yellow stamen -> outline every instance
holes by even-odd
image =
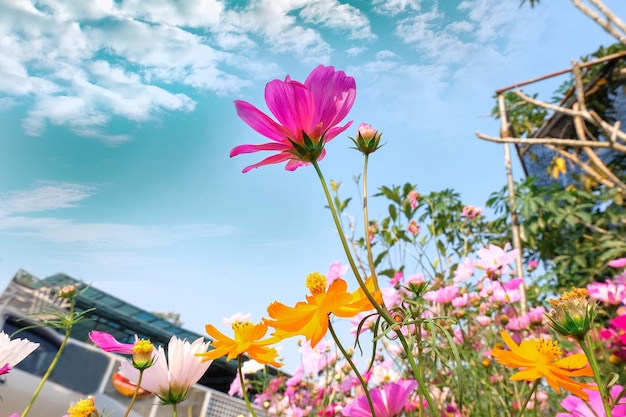
[[[150,355],[154,349],[154,345],[149,340],[143,339],[139,339],[133,347],[132,350],[133,354],[142,355]]]
[[[68,417],[89,417],[91,414],[96,412],[95,406],[95,402],[94,397],[88,397],[88,398],[80,400],[70,406],[68,410]]]
[[[327,281],[325,276],[319,273],[315,272],[308,275],[306,279],[306,287],[310,291],[312,295],[316,295],[324,293],[326,290]]]
[[[233,333],[234,331],[235,340],[239,341],[246,338],[245,337],[245,336],[248,331],[254,327],[253,323],[249,322],[250,321],[246,321],[244,322],[234,322],[232,325]]]
[[[537,350],[540,354],[544,355],[549,358],[550,361],[552,361],[559,358],[562,354],[561,348],[558,345],[558,341],[553,341],[549,339],[538,339],[536,346]]]

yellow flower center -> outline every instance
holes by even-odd
[[[326,290],[327,281],[325,276],[319,273],[315,272],[308,275],[306,279],[306,287],[310,291],[312,295],[316,295],[324,293]]]
[[[245,338],[245,336],[248,332],[249,330],[253,328],[254,324],[248,321],[244,321],[246,322],[235,322],[232,324],[232,328],[234,332],[235,339],[239,341]]]
[[[70,406],[68,410],[68,417],[88,417],[96,411],[93,397],[89,397],[86,399],[82,399],[75,403]]]
[[[558,345],[558,341],[553,341],[549,339],[539,339],[536,344],[536,348],[538,352],[542,355],[546,357],[551,361],[559,358],[562,354],[561,348]]]
[[[154,345],[149,341],[151,340],[143,339],[139,339],[135,344],[132,349],[133,354],[140,355],[151,355],[154,348]]]

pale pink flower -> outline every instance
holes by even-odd
[[[341,261],[337,260],[339,261],[332,262],[327,273],[326,278],[328,285],[329,285],[335,280],[342,277],[348,270],[348,265],[342,265]]]
[[[323,339],[313,348],[312,348],[309,341],[303,340],[300,346],[299,351],[302,357],[302,364],[304,368],[305,374],[312,376],[316,375],[323,370],[330,366],[334,365],[338,358],[336,351],[334,342],[324,339]]]
[[[402,282],[403,277],[403,273],[398,271],[399,272],[394,273],[394,276],[390,279],[389,284],[394,287],[401,284]]]
[[[451,302],[452,306],[457,307],[464,307],[468,304],[469,298],[469,293],[465,293],[460,296],[454,298]]]
[[[474,218],[478,215],[482,213],[483,209],[479,207],[471,206],[472,205],[468,206],[464,206],[464,207],[461,213],[462,217],[466,217],[470,219]]]
[[[622,258],[619,258],[608,262],[608,265],[613,268],[621,268],[626,267],[626,257]]]
[[[514,316],[509,318],[509,322],[507,323],[506,328],[513,331],[520,331],[526,329],[530,326],[530,320],[528,315],[523,315],[519,316]]]
[[[587,285],[587,289],[590,297],[600,301],[607,305],[618,305],[623,303],[626,298],[626,285],[618,284],[611,280],[608,280],[602,283],[598,282],[593,282]]]
[[[233,316],[223,318],[222,322],[224,326],[230,327],[234,324],[237,323],[241,323],[250,322],[251,320],[252,314],[250,313],[245,314],[241,312],[238,312],[232,315]]]
[[[475,264],[473,260],[468,257],[464,258],[462,265],[460,263],[454,273],[455,279],[454,277],[454,282],[463,282],[474,275]]]
[[[543,323],[544,321],[545,309],[542,305],[537,307],[531,307],[527,313],[528,317],[529,320],[531,324],[539,325]]]
[[[409,199],[411,209],[415,210],[417,208],[420,195],[416,190],[411,190],[408,194],[408,201]]]
[[[154,364],[143,372],[141,387],[155,394],[165,404],[176,404],[182,402],[186,397],[191,386],[197,383],[211,365],[212,361],[203,361],[203,358],[195,355],[207,352],[210,343],[205,343],[202,337],[190,343],[173,335],[169,341],[167,357],[161,345],[156,352]],[[123,361],[120,367],[120,372],[135,384],[138,380],[139,372],[129,362]]]
[[[481,248],[476,252],[480,259],[476,261],[475,266],[486,271],[488,276],[500,276],[506,273],[509,268],[509,264],[515,260],[519,251],[515,249],[509,251],[510,245],[507,243],[503,249],[495,245],[490,244],[488,248]]]
[[[374,386],[382,385],[391,382],[395,382],[399,380],[401,376],[397,371],[393,369],[393,361],[389,360],[382,361],[383,362],[372,367],[372,371],[370,381]]]
[[[408,225],[407,228],[407,230],[411,235],[416,236],[419,234],[421,228],[415,220],[411,220]]]
[[[481,326],[486,326],[490,324],[492,320],[491,317],[484,315],[477,315],[479,316],[475,316],[475,321]]]
[[[449,286],[443,287],[437,290],[431,291],[426,292],[423,297],[426,300],[442,304],[448,303],[458,296],[459,288],[457,284]]]
[[[402,294],[397,290],[393,287],[386,287],[381,289],[382,296],[384,302],[387,307],[392,307],[400,304],[402,300]]]
[[[35,343],[25,339],[15,339],[11,340],[9,336],[4,331],[0,331],[0,376],[9,373],[12,368],[24,359],[39,347],[39,343]]]
[[[276,79],[267,84],[265,90],[265,102],[278,123],[250,103],[238,99],[234,103],[239,117],[252,128],[263,136],[269,138],[272,142],[259,145],[241,145],[231,149],[230,156],[261,151],[272,151],[276,154],[245,168],[244,173],[264,165],[279,163],[287,161],[286,170],[293,170],[308,163],[322,159],[325,153],[324,144],[331,140],[351,126],[352,120],[343,126],[337,126],[347,115],[355,101],[356,93],[356,84],[354,78],[348,76],[342,71],[337,71],[332,67],[320,65],[314,69],[303,83],[293,80],[288,75],[284,81]]]
[[[360,335],[361,334],[369,330],[372,330],[378,317],[370,312],[362,312],[349,319],[352,325],[350,329],[350,333],[354,336],[356,336],[358,331]],[[365,321],[361,326],[361,322],[365,319]],[[360,331],[358,330],[360,325]]]

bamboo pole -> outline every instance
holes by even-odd
[[[517,212],[515,208],[515,193],[511,157],[510,144],[505,142],[504,147],[504,161],[506,173],[509,199],[509,207],[511,215],[511,226],[512,232],[513,248],[517,249],[516,264],[516,276],[523,279],[524,275],[522,257],[522,251]],[[504,95],[500,92],[497,96],[501,122],[501,137],[508,137],[509,131],[509,127],[508,118],[506,112]],[[526,286],[523,281],[519,288],[521,297],[520,300],[520,310],[523,315],[526,311]]]

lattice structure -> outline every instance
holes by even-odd
[[[208,417],[231,417],[248,416],[249,412],[244,401],[240,400],[233,402],[233,398],[225,394],[217,392],[210,392],[208,399],[208,404],[205,416]],[[258,416],[266,416],[266,413],[260,408],[255,406],[254,409]]]
[[[626,69],[624,65],[624,54],[618,54],[614,59],[600,62],[595,66],[596,74],[584,85],[585,99],[589,110],[595,112],[610,123],[620,122],[622,126],[626,126]],[[567,163],[567,172],[554,179],[548,172],[551,164],[557,153],[543,145],[517,143],[516,149],[526,176],[535,176],[537,185],[549,185],[556,183],[564,187],[574,182],[576,178],[583,174],[579,165],[571,163]],[[529,139],[540,138],[580,139],[576,131],[573,117],[562,113],[555,113],[546,119],[545,123],[531,135],[527,136]],[[605,165],[609,165],[622,154],[612,149],[596,149],[595,152]],[[606,141],[610,139],[601,131],[586,124],[586,139],[592,141]],[[558,105],[571,109],[577,101],[576,93],[572,88]],[[583,163],[592,164],[587,155],[578,149],[575,156]],[[513,131],[513,136],[519,136]]]

